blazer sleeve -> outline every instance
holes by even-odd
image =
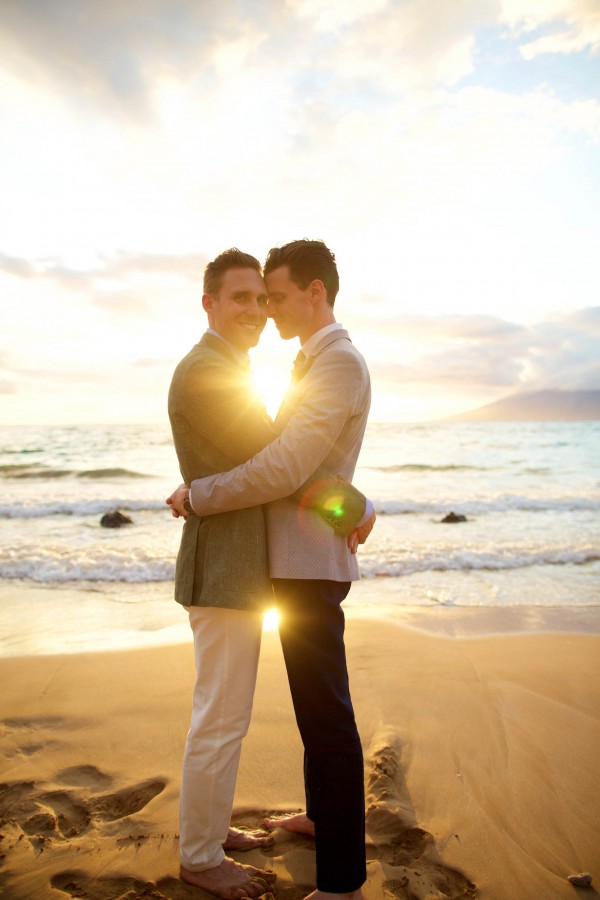
[[[197,515],[203,516],[262,504],[291,495],[307,482],[319,482],[318,490],[307,504],[316,507],[339,534],[349,534],[360,521],[365,512],[366,498],[346,481],[333,479],[322,481],[317,471],[332,450],[350,417],[365,415],[368,374],[361,360],[352,354],[333,351],[324,353],[316,360],[311,372],[311,383],[294,414],[280,435],[251,459],[228,472],[192,481],[190,501]]]

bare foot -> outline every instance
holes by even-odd
[[[354,891],[346,893],[333,893],[316,890],[307,896],[304,900],[364,900],[364,899],[361,889],[359,889]]]
[[[227,838],[222,847],[227,850],[245,851],[260,848],[268,848],[272,846],[274,842],[273,836],[269,833],[265,831],[255,830],[246,830],[233,827],[229,827]]]
[[[180,877],[182,881],[201,888],[225,900],[241,900],[241,898],[257,898],[268,890],[268,883],[274,880],[272,873],[247,865],[240,864],[227,856],[219,866],[199,872],[192,872],[180,866]]]
[[[266,819],[262,823],[267,827],[272,829],[280,827],[293,833],[302,834],[315,837],[315,829],[314,822],[307,817],[306,813],[299,813],[297,814],[288,814]]]

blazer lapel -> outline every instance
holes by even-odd
[[[344,329],[336,329],[323,337],[318,343],[314,350],[302,365],[302,366],[297,378],[294,371],[294,377],[283,399],[274,421],[274,424],[282,429],[292,414],[302,391],[298,387],[301,381],[308,372],[318,357],[327,347],[340,340],[344,340],[351,342],[348,332]]]

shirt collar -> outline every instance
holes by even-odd
[[[313,353],[322,338],[331,333],[337,330],[342,330],[343,326],[341,323],[335,322],[324,327],[310,336],[304,344],[300,348],[307,358]]]

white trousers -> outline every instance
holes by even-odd
[[[242,742],[249,726],[256,680],[262,631],[262,613],[207,607],[189,607],[188,611],[194,638],[196,670],[192,715],[184,753],[180,803],[180,856],[182,866],[191,871],[202,871],[219,865],[225,857],[223,846],[230,822]]]

